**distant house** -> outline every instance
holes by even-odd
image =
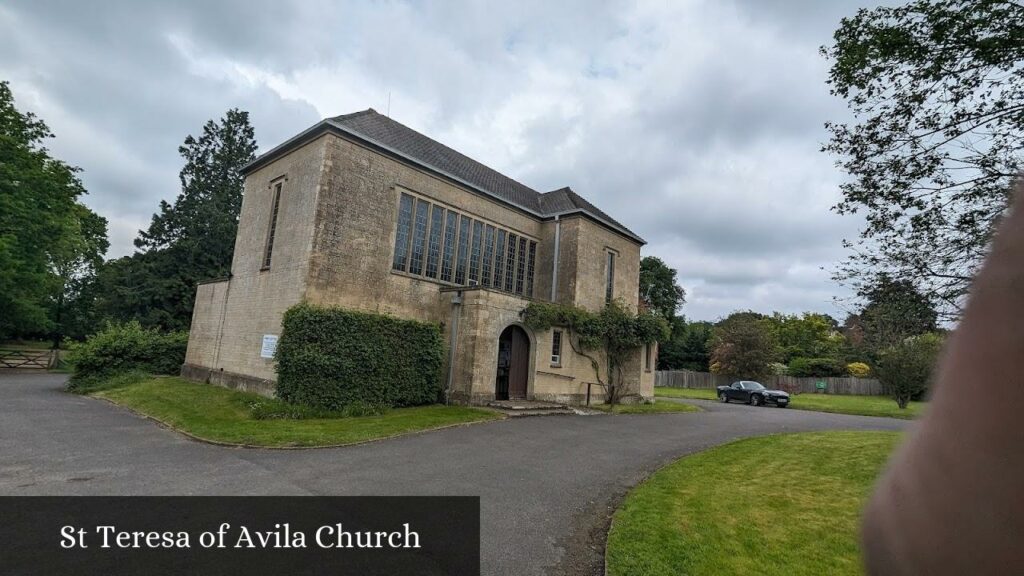
[[[371,109],[324,120],[256,159],[245,168],[245,191],[230,278],[202,284],[198,289],[183,376],[237,388],[272,394],[275,374],[271,355],[284,310],[301,301],[442,323],[451,354],[447,388],[453,401],[467,403],[516,398],[582,403],[595,379],[590,361],[574,354],[565,334],[557,329],[536,334],[521,323],[521,312],[531,300],[569,303],[595,310],[617,297],[636,310],[641,238],[567,187],[541,194]],[[625,368],[625,384],[648,399],[653,395],[654,349],[643,349]],[[604,390],[593,385],[591,394],[600,399]]]

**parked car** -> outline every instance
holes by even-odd
[[[788,392],[780,390],[768,390],[762,384],[752,381],[738,381],[728,386],[717,386],[718,399],[724,403],[734,400],[742,401],[757,406],[768,404],[773,404],[781,408],[788,406],[790,400]]]

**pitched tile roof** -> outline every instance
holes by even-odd
[[[416,161],[454,176],[503,200],[543,216],[552,216],[558,213],[573,212],[583,212],[642,242],[637,235],[567,187],[545,193],[541,193],[500,173],[495,170],[370,108],[363,111],[335,117],[330,119],[332,123],[342,126],[370,140],[395,150]]]
[[[539,211],[539,194],[528,187],[386,116],[370,110],[331,118],[332,121],[377,142],[384,144],[414,159],[456,176],[478,187],[493,193],[508,201],[535,212]]]
[[[309,133],[324,125],[331,126],[385,150],[403,157],[434,171],[461,181],[500,200],[544,218],[567,213],[583,213],[641,243],[645,241],[567,187],[544,193],[539,192],[496,171],[370,108],[366,110],[328,119],[262,156],[248,166],[247,171],[262,163],[263,158],[282,153]]]

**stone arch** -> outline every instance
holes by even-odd
[[[496,400],[521,399],[528,399],[533,396],[534,364],[536,353],[536,338],[532,331],[521,323],[514,322],[504,326],[497,336],[498,342],[497,362],[494,388]]]

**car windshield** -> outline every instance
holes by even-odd
[[[744,382],[744,388],[748,390],[763,390],[766,388],[759,383],[755,382]]]

